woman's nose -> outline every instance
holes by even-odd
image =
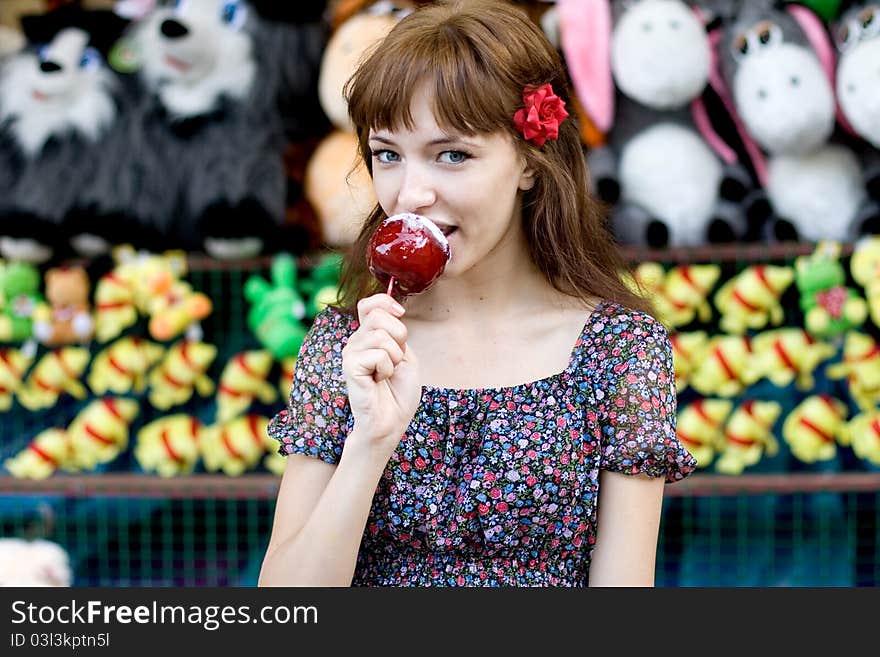
[[[398,195],[398,201],[402,211],[415,213],[421,209],[432,206],[436,200],[436,193],[429,175],[415,168],[409,168],[404,175]]]

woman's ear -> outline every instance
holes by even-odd
[[[520,177],[518,187],[520,191],[527,191],[532,189],[536,181],[536,175],[535,170],[531,167],[526,167]]]

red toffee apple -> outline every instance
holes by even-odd
[[[434,223],[425,217],[410,213],[403,213],[386,218],[373,234],[369,243],[368,262],[369,270],[383,286],[387,286],[389,295],[394,292],[402,296],[421,293],[430,287],[443,272],[451,254],[448,241],[442,230]]]

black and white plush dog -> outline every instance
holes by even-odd
[[[284,223],[287,195],[283,153],[290,132],[307,132],[310,116],[322,117],[315,90],[326,31],[320,23],[295,24],[266,21],[244,0],[178,0],[162,3],[137,22],[130,38],[140,59],[140,77],[150,100],[142,113],[139,134],[129,136],[131,166],[121,168],[155,190],[161,190],[161,198],[133,202],[149,223],[157,228],[166,246],[205,251],[217,258],[245,258],[278,248],[279,227]],[[280,105],[299,107],[297,116],[283,116]],[[151,163],[146,167],[140,165],[142,154]]]
[[[22,23],[30,45],[25,50],[6,61],[0,73],[0,130],[4,154],[0,176],[0,253],[8,259],[41,263],[64,251],[70,235],[64,227],[65,217],[81,202],[83,192],[93,178],[97,165],[96,147],[117,118],[113,76],[97,48],[97,31],[107,29],[105,19],[91,16],[60,14],[53,12],[46,16],[30,17]],[[123,24],[114,22],[120,32]]]

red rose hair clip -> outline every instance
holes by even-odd
[[[562,121],[569,115],[565,108],[565,102],[553,92],[552,86],[548,83],[534,89],[527,87],[523,93],[524,108],[518,110],[514,115],[513,119],[515,127],[521,132],[526,140],[532,141],[536,147],[540,147],[549,139],[558,140],[558,128]]]

